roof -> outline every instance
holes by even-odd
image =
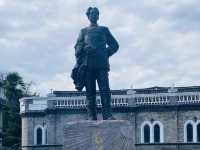
[[[76,91],[53,91],[53,94],[55,94],[57,98],[58,97],[73,96],[81,96],[81,95],[85,96],[86,95],[86,91],[80,91],[82,92]],[[111,90],[112,95],[126,95],[127,89],[123,90]],[[95,92],[98,94],[96,95],[99,95],[99,91]]]
[[[111,90],[111,94],[114,95],[125,95],[128,93],[126,92],[131,90],[135,92],[135,94],[145,94],[162,93],[168,93],[170,89],[172,90],[176,90],[173,92],[180,92],[178,93],[185,92],[200,92],[200,86],[195,86],[179,87],[163,87],[156,86],[147,88],[133,89],[127,89],[115,90]],[[81,92],[77,91],[53,91],[53,93],[54,95],[55,93],[56,97],[64,97],[79,96],[83,95],[84,97],[86,94],[86,92],[84,91]],[[99,91],[97,91],[97,95],[99,95]]]

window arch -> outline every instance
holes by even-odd
[[[47,127],[45,126],[37,125],[36,127],[35,125],[34,132],[34,144],[37,145],[42,145],[47,144]]]
[[[141,126],[141,142],[144,143],[163,143],[164,141],[164,129],[163,124],[159,121],[152,121],[154,122],[145,121]]]
[[[147,123],[144,127],[144,143],[150,143],[150,127]]]
[[[152,139],[151,141],[151,130],[152,126],[151,128],[151,123],[147,121],[145,121],[141,126],[141,142],[144,143],[151,143]]]
[[[160,127],[157,123],[154,127],[154,142],[159,143],[160,143]]]
[[[200,123],[198,123],[197,126],[197,142],[200,142]]]
[[[188,123],[190,124],[187,124],[186,128],[187,132],[186,130],[187,134],[187,142],[192,142],[193,140],[193,128],[192,124]]]
[[[36,131],[36,145],[42,145],[42,128],[38,127]]]
[[[164,141],[164,128],[163,124],[159,121],[154,121],[153,124],[153,141],[156,143],[163,143]]]
[[[195,125],[194,121],[190,120],[189,120],[185,123],[184,128],[184,142],[194,142],[195,140],[194,141],[195,136],[195,134],[194,136],[195,130],[194,129]]]

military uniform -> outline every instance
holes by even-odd
[[[111,98],[109,85],[108,72],[110,68],[109,63],[109,57],[115,53],[118,49],[119,47],[117,42],[113,36],[112,35],[107,27],[95,25],[90,26],[82,29],[80,32],[77,42],[75,46],[75,53],[78,63],[79,63],[86,66],[85,77],[86,96],[87,98],[87,107],[89,116],[94,120],[98,119],[97,118],[96,105],[96,81],[97,81],[99,88],[101,98],[103,119],[107,119],[112,116],[110,111],[111,109]]]

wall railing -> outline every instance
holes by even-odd
[[[166,93],[146,94],[137,94],[117,95],[112,95],[111,98],[111,106],[114,107],[135,107],[145,105],[173,105],[196,104],[200,104],[200,92],[184,92],[182,93]],[[20,104],[21,112],[23,112],[35,110],[39,111],[40,110],[44,110],[48,108],[64,108],[68,109],[81,108],[85,108],[87,105],[86,97],[84,96],[74,96],[72,97],[40,97],[24,98],[20,100]],[[100,96],[97,96],[96,100],[97,106],[98,107],[102,107]]]

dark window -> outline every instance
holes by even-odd
[[[187,128],[187,142],[192,142],[193,140],[193,126],[190,124],[188,124],[186,128]]]
[[[145,125],[144,128],[144,143],[150,143],[150,129],[149,125]]]
[[[198,124],[197,127],[197,141],[200,142],[200,124]]]
[[[154,142],[155,142],[159,143],[160,141],[160,127],[157,123],[154,127]]]
[[[37,145],[41,145],[42,143],[42,130],[43,129],[39,128],[37,130]]]

